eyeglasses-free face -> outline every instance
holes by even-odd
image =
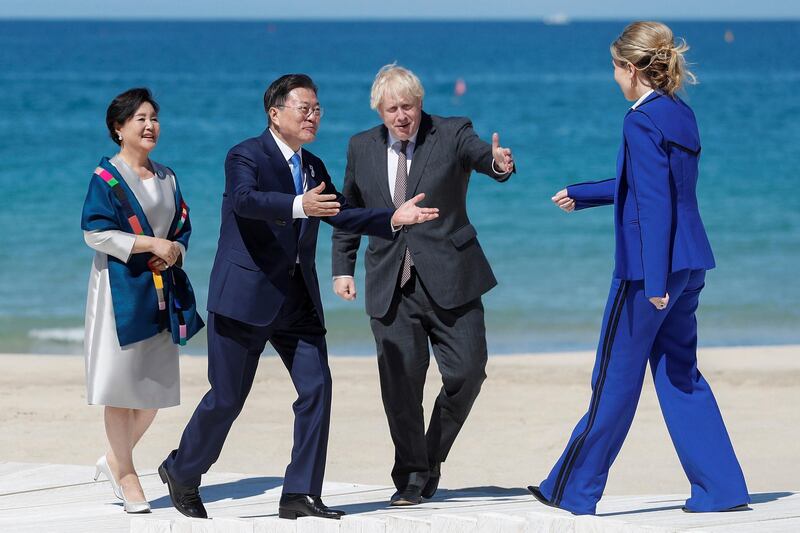
[[[158,115],[153,106],[148,102],[144,102],[128,120],[117,128],[117,134],[121,142],[121,145],[130,149],[140,150],[148,153],[156,146],[160,132],[160,125],[158,119]]]
[[[417,131],[420,125],[422,108],[422,100],[418,101],[413,97],[406,95],[390,95],[385,96],[381,101],[377,110],[385,125],[395,139],[403,141],[411,138]]]

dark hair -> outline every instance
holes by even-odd
[[[291,91],[297,88],[304,88],[312,90],[316,95],[317,87],[309,76],[304,74],[286,74],[273,81],[264,93],[264,109],[267,114],[268,124],[270,123],[269,112],[270,108],[284,105],[286,98]]]
[[[119,139],[116,133],[116,126],[123,124],[132,117],[143,103],[149,102],[158,114],[159,106],[148,88],[132,88],[116,96],[107,109],[106,118],[106,122],[109,132],[110,137],[116,144],[120,145]]]

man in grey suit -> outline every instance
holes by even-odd
[[[371,238],[366,254],[366,308],[376,342],[382,398],[396,452],[392,476],[397,489],[391,505],[414,505],[435,494],[445,459],[484,382],[487,354],[482,296],[497,283],[466,213],[466,195],[470,175],[473,169],[503,183],[515,169],[510,149],[500,147],[496,132],[491,145],[478,138],[467,118],[443,118],[422,112],[423,88],[418,78],[405,68],[393,64],[381,68],[374,81],[370,102],[384,123],[350,138],[343,193],[349,203],[362,207],[393,207],[412,197],[419,188],[425,189],[426,200],[440,209],[439,219],[424,225],[403,227],[392,241]],[[348,301],[357,297],[353,274],[361,236],[334,229],[332,258],[335,293]],[[429,340],[443,380],[426,434],[422,404],[424,383],[429,362]]]

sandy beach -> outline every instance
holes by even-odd
[[[449,488],[490,486],[521,487],[541,480],[560,453],[573,426],[588,405],[593,352],[490,356],[487,381],[466,425],[443,468],[442,486]],[[700,368],[713,387],[752,493],[797,490],[800,483],[800,414],[800,346],[709,348],[699,350]],[[101,407],[86,405],[83,358],[79,356],[0,355],[0,457],[5,461],[91,465],[104,450],[105,441]],[[334,401],[326,480],[388,485],[393,453],[379,393],[375,358],[333,357]],[[279,358],[263,357],[247,405],[234,426],[214,471],[281,476],[288,460],[291,445],[293,388]],[[631,432],[609,476],[606,494],[683,493],[689,489],[662,419],[649,373]],[[139,470],[153,469],[178,442],[182,430],[193,409],[207,389],[205,356],[182,358],[182,405],[162,411],[136,450],[136,462]],[[426,412],[430,411],[439,384],[438,374],[432,361],[426,392]]]

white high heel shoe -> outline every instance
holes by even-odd
[[[150,513],[151,509],[150,505],[148,501],[130,502],[125,498],[123,492],[123,508],[125,512],[131,514],[135,514]],[[120,489],[122,491],[121,486]]]
[[[119,484],[114,477],[109,467],[105,454],[96,461],[96,468],[93,480],[98,481],[101,473],[107,478],[111,485],[114,493],[117,498],[124,501],[124,499],[121,488]]]

